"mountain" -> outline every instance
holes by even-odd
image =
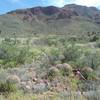
[[[6,13],[8,14],[0,15],[0,29],[2,34],[4,35],[16,33],[18,35],[22,36],[34,33],[41,34],[57,34],[76,33],[90,32],[93,31],[100,32],[100,10],[94,7],[89,7],[73,4],[68,4],[70,5],[65,5],[65,6],[61,8],[53,6],[43,7],[37,7],[25,9],[20,9],[13,11]]]

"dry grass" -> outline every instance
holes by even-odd
[[[30,94],[24,94],[21,92],[14,93],[10,94],[6,99],[4,96],[0,95],[0,100],[88,100],[82,96],[77,96],[73,95],[69,96],[65,96],[59,93],[51,92],[50,91],[42,94],[36,94],[38,95],[34,94],[36,95]]]

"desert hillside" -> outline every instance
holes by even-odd
[[[21,9],[9,12],[10,13],[5,14],[0,16],[0,30],[2,31],[2,35],[6,35],[6,33],[11,35],[11,34],[15,33],[19,36],[25,36],[31,34],[36,34],[34,33],[41,34],[66,34],[70,33],[75,34],[80,34],[86,32],[91,32],[93,31],[100,32],[100,10],[94,7],[89,7],[72,4],[68,5],[63,6],[65,7],[60,8],[52,6],[44,7],[37,7],[25,9]]]
[[[37,7],[31,8],[12,11],[0,16],[0,100],[100,100],[100,10],[94,7],[89,7],[72,4],[68,5],[63,6],[65,7],[60,8],[52,6],[46,7]]]

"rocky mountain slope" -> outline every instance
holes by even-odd
[[[52,6],[44,7],[37,7],[25,9],[21,9],[9,12],[6,14],[0,16],[0,28],[1,32],[3,35],[7,33],[8,34],[16,33],[19,35],[26,35],[30,33],[30,34],[39,33],[47,34],[48,33],[52,34],[56,33],[60,34],[71,33],[79,33],[95,31],[98,32],[100,31],[100,10],[94,7],[89,7],[72,4],[68,5],[63,6],[65,7],[60,8]]]

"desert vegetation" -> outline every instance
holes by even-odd
[[[61,35],[55,35],[57,34],[51,35],[33,35],[29,36],[26,38],[20,38],[14,34],[13,35],[12,37],[8,37],[0,38],[0,100],[41,100],[74,100],[99,100],[100,88],[100,72],[99,74],[100,68],[100,39],[98,35],[99,34],[86,33],[82,38],[82,36],[78,34],[74,35],[69,34]]]

